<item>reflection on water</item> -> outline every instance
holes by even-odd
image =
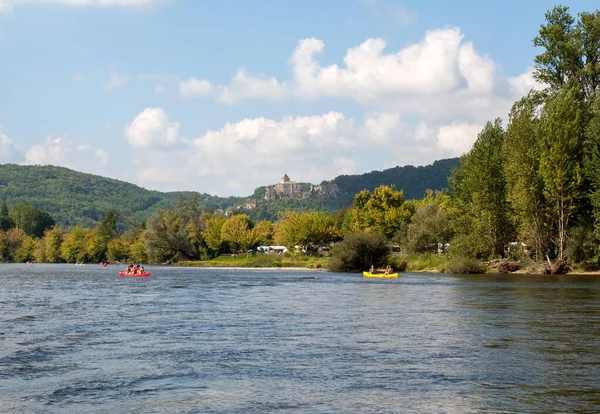
[[[151,268],[151,278],[118,278],[116,267],[60,265],[0,265],[0,412],[155,412],[159,413],[340,412],[440,412],[453,413],[484,412],[600,412],[600,277],[402,275],[398,280],[364,279],[360,276],[313,272],[163,268]]]

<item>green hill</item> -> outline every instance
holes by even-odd
[[[171,208],[179,196],[191,193],[181,192],[162,192],[148,190],[130,183],[75,171],[63,167],[47,166],[26,166],[6,164],[0,166],[0,201],[6,201],[10,206],[20,203],[31,204],[48,213],[61,225],[67,227],[78,225],[92,228],[108,209],[120,212],[126,223],[138,223],[146,220],[155,211],[162,208]],[[300,199],[280,198],[273,200],[264,200],[265,186],[257,188],[252,196],[260,202],[253,210],[243,210],[246,197],[219,197],[199,193],[200,208],[205,210],[226,209],[239,207],[254,219],[276,219],[278,211],[293,210],[315,210],[333,212],[351,205],[355,194],[364,189],[372,190],[381,185],[393,185],[404,191],[405,199],[422,198],[427,189],[442,189],[447,187],[447,180],[452,170],[458,163],[458,158],[435,161],[432,165],[416,167],[412,166],[397,167],[358,175],[341,175],[330,181],[323,181],[320,186],[328,191]]]
[[[23,166],[11,164],[0,165],[0,201],[5,201],[10,205],[21,203],[31,204],[48,213],[61,225],[67,227],[77,225],[92,228],[103,216],[104,212],[113,209],[121,214],[126,222],[143,222],[157,209],[172,207],[178,196],[186,192],[170,192],[166,193],[148,190],[130,183],[75,171],[63,167],[49,166]],[[244,199],[240,198],[221,198],[204,194],[200,195],[202,208],[208,209],[223,208],[238,204]]]

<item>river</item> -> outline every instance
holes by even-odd
[[[145,267],[152,272],[149,278],[119,278],[117,266],[33,265],[0,264],[0,413],[166,413],[500,413],[600,412],[600,276],[475,276],[403,274],[396,280],[366,279],[357,274],[340,274],[317,271],[271,270],[232,270],[199,268]]]

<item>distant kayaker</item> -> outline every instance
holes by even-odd
[[[373,265],[372,264],[369,270],[369,273],[373,274],[375,270]]]
[[[386,269],[385,274],[388,275],[392,273],[392,268],[388,265]]]

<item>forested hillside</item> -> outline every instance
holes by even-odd
[[[360,175],[341,175],[330,181],[323,181],[320,185],[324,187],[337,186],[337,192],[334,197],[321,195],[317,195],[307,199],[300,199],[280,198],[276,200],[261,200],[265,192],[265,187],[258,187],[252,196],[260,201],[257,207],[247,213],[253,220],[273,220],[277,218],[277,212],[284,211],[308,211],[312,210],[333,213],[343,208],[351,207],[355,195],[364,190],[372,191],[381,185],[394,186],[404,194],[404,199],[420,199],[425,195],[427,189],[438,190],[448,188],[448,178],[451,174],[453,168],[458,167],[458,158],[451,158],[436,161],[431,165],[415,167],[411,166],[399,166],[381,171],[374,171]]]
[[[67,227],[78,225],[89,228],[95,226],[107,210],[113,210],[119,213],[125,223],[145,222],[155,210],[172,207],[180,195],[187,192],[163,192],[147,190],[130,183],[75,171],[63,167],[47,166],[24,166],[7,164],[0,166],[0,200],[12,205],[23,203],[32,205],[50,214],[60,226]],[[335,196],[321,195],[305,199],[282,198],[275,200],[263,200],[265,187],[259,187],[253,195],[259,202],[256,208],[247,212],[251,218],[258,220],[264,219],[275,220],[279,211],[315,210],[332,213],[352,205],[354,195],[364,189],[371,191],[381,185],[393,185],[404,192],[405,199],[422,198],[427,189],[442,189],[447,187],[447,180],[452,170],[458,163],[458,158],[435,161],[432,165],[417,167],[409,166],[399,167],[357,175],[342,175],[330,181],[325,181],[320,185],[337,186],[338,190]],[[244,206],[245,197],[222,197],[200,194],[198,207],[202,210],[231,209]]]
[[[349,206],[352,202],[354,195],[365,189],[371,191],[381,185],[395,186],[398,190],[402,190],[405,199],[419,199],[423,197],[427,189],[440,190],[448,187],[448,177],[451,175],[452,169],[458,166],[458,158],[452,158],[435,161],[432,165],[415,167],[411,166],[396,167],[380,171],[374,171],[360,175],[342,175],[335,178],[330,183],[335,184],[340,192],[340,196],[344,197],[344,206]]]
[[[22,203],[33,205],[50,214],[58,224],[67,227],[78,225],[85,227],[93,227],[103,216],[106,211],[113,210],[121,214],[125,221],[138,222],[144,221],[157,209],[170,208],[182,192],[171,192],[165,193],[147,190],[130,183],[75,171],[63,167],[47,166],[23,166],[11,164],[0,165],[0,201],[5,201],[10,205]],[[199,197],[203,209],[225,208],[240,203],[240,198],[221,198],[204,194]]]

